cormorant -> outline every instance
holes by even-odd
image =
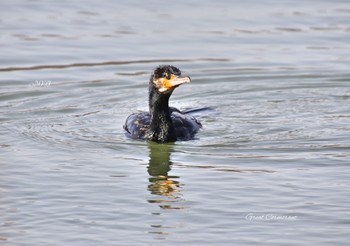
[[[126,120],[124,127],[126,135],[134,139],[142,139],[162,143],[173,142],[179,140],[184,141],[192,139],[197,132],[202,127],[201,123],[192,116],[173,107],[169,107],[169,99],[175,88],[182,84],[191,82],[190,77],[181,77],[181,71],[176,67],[169,65],[161,65],[156,68],[150,78],[149,85],[149,112],[132,113]]]

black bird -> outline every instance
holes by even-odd
[[[169,106],[169,99],[175,88],[182,84],[191,82],[190,77],[181,77],[181,71],[176,67],[169,65],[161,65],[155,69],[150,78],[149,85],[149,112],[132,113],[126,120],[124,127],[126,131],[126,135],[134,139],[140,139],[152,141],[160,143],[173,142],[179,140],[183,141],[192,139],[194,136],[202,126],[200,122],[186,112],[182,112],[175,108]]]

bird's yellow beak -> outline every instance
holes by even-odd
[[[179,77],[175,75],[172,74],[170,77],[170,79],[164,78],[163,83],[162,82],[163,86],[159,89],[160,92],[164,92],[170,90],[171,90],[182,84],[186,83],[190,83],[191,81],[190,77]]]

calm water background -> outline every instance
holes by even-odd
[[[1,167],[0,190],[0,245],[9,245],[307,245],[347,245],[350,239],[350,207],[349,203],[350,179],[350,1],[344,1],[172,1],[1,1],[0,6],[0,163]],[[147,109],[147,83],[152,69],[158,65],[170,63],[177,66],[193,79],[193,83],[178,88],[172,96],[171,105],[179,108],[214,107],[215,112],[199,116],[204,127],[195,140],[166,145],[160,145],[126,139],[122,126],[129,113]]]

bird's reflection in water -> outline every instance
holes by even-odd
[[[159,144],[150,142],[148,146],[150,151],[149,159],[148,172],[150,176],[148,190],[154,195],[163,196],[156,199],[148,200],[148,202],[153,203],[158,203],[161,208],[166,209],[181,209],[185,207],[179,206],[174,206],[173,203],[178,202],[182,200],[181,187],[181,183],[175,180],[180,178],[177,176],[171,176],[167,174],[171,169],[171,153],[173,150],[173,144]]]

